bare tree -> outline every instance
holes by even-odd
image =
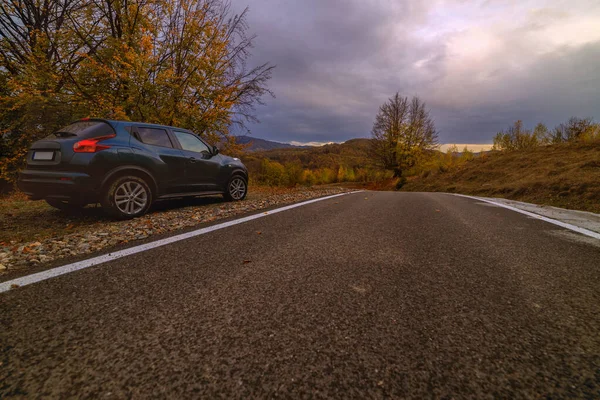
[[[403,97],[398,92],[380,107],[372,129],[373,147],[374,155],[385,169],[394,170],[394,177],[400,177],[405,169],[412,167],[417,161],[419,154],[426,150],[434,149],[438,144],[438,134],[433,120],[423,101],[416,97],[409,101],[408,97]]]
[[[555,127],[552,133],[552,143],[571,142],[576,142],[583,138],[596,128],[592,118],[585,118],[571,117],[566,123],[562,123]]]

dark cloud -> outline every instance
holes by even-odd
[[[350,138],[368,136],[377,107],[397,90],[406,95],[418,95],[429,104],[443,142],[474,143],[489,143],[495,133],[518,118],[530,126],[541,120],[553,125],[573,115],[594,117],[600,107],[600,80],[596,70],[600,59],[600,32],[592,27],[600,19],[597,6],[590,3],[564,11],[560,8],[538,7],[535,0],[523,1],[523,18],[512,18],[514,1],[465,2],[460,0],[436,0],[429,2],[414,0],[307,0],[303,1],[261,0],[233,0],[233,7],[240,10],[248,4],[250,31],[257,34],[252,62],[259,63],[267,61],[277,65],[270,86],[277,97],[266,101],[267,105],[258,109],[259,124],[251,125],[253,135],[279,141],[343,141]],[[590,28],[578,35],[576,22],[584,10]],[[564,35],[555,35],[557,29]]]

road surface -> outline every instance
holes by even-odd
[[[598,241],[505,209],[446,194],[365,192],[323,201],[265,217],[0,294],[0,396],[63,398],[215,398],[282,397],[286,398],[475,397],[600,397],[600,249]]]

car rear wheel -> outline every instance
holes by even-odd
[[[226,191],[223,197],[228,201],[238,201],[242,200],[246,197],[248,189],[248,185],[246,179],[240,175],[234,175],[229,181],[227,185]]]
[[[109,185],[102,198],[101,205],[111,215],[120,219],[126,219],[133,218],[146,214],[152,203],[152,193],[149,186],[144,179],[136,176],[123,176],[116,179]]]
[[[46,203],[53,207],[62,211],[69,212],[79,211],[81,208],[85,207],[86,204],[80,202],[74,201],[65,200],[49,198],[45,199]]]

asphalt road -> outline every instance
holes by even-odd
[[[285,398],[474,397],[600,397],[600,247],[596,241],[511,211],[444,194],[366,192],[324,201],[266,217],[0,294],[0,397],[101,398],[215,398],[281,397]]]

